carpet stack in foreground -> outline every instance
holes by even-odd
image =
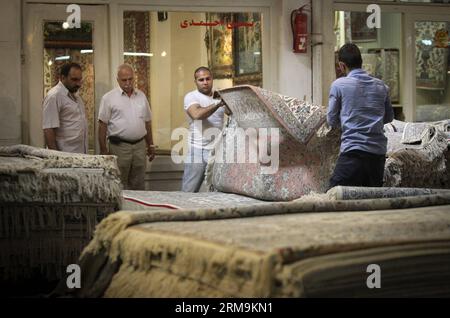
[[[291,202],[279,202],[237,207],[149,211],[121,211],[109,216],[99,224],[94,238],[84,251],[79,262],[83,274],[80,289],[64,290],[65,281],[55,295],[83,297],[311,297],[450,296],[450,192],[446,190],[418,189],[387,189],[383,191],[367,188],[358,193],[356,189],[338,188],[317,197],[304,198]],[[366,272],[371,264],[377,264],[381,270],[381,288],[368,288],[367,281],[371,272]],[[350,197],[360,198],[357,200],[344,200]],[[389,192],[389,198],[382,197]]]
[[[60,279],[66,272],[66,267],[70,264],[75,263],[86,244],[91,240],[96,224],[109,214],[121,207],[121,187],[115,156],[95,156],[67,153],[36,148],[23,145],[16,146],[0,147],[0,280],[3,286],[25,286],[27,281],[51,282]]]

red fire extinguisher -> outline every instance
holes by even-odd
[[[305,5],[291,12],[291,24],[293,35],[293,53],[307,53],[307,43],[308,37],[307,28],[308,18],[307,14],[303,12]]]

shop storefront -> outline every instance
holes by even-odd
[[[74,11],[68,7],[73,1],[18,0],[9,2],[1,14],[11,27],[2,29],[2,57],[10,61],[2,76],[20,84],[18,89],[5,85],[9,103],[0,127],[2,144],[21,143],[44,147],[41,123],[42,98],[56,82],[58,69],[66,60],[82,63],[84,82],[81,93],[86,105],[89,119],[89,147],[91,153],[98,153],[96,118],[101,97],[116,84],[116,67],[125,61],[136,69],[136,85],[145,93],[151,104],[153,116],[153,133],[159,156],[168,156],[172,146],[179,141],[171,139],[174,129],[187,126],[187,119],[182,107],[184,94],[194,89],[193,72],[200,65],[207,65],[213,70],[216,89],[245,84],[249,84],[326,106],[330,84],[338,75],[335,70],[335,52],[343,43],[351,41],[359,45],[364,55],[364,68],[373,75],[383,79],[390,87],[396,118],[408,121],[430,121],[450,118],[450,56],[449,51],[450,3],[446,1],[304,0],[181,1],[135,0],[131,2],[118,0],[98,1],[82,0],[77,2],[80,12],[80,28],[64,28],[63,24]],[[307,18],[306,50],[301,53],[293,53],[293,33],[291,27],[291,12],[304,5]],[[368,5],[379,5],[379,28],[367,28]],[[22,19],[10,20],[8,16],[20,16]]]
[[[91,153],[98,153],[96,118],[101,97],[116,84],[116,69],[119,64],[126,63],[132,65],[135,71],[135,84],[147,97],[151,105],[153,117],[153,135],[159,154],[170,154],[171,146],[179,140],[171,140],[171,133],[175,128],[187,126],[187,119],[183,109],[183,96],[195,88],[193,73],[198,66],[209,66],[213,73],[215,89],[229,88],[236,85],[249,84],[262,87],[270,87],[272,55],[269,46],[271,1],[251,1],[262,5],[239,7],[214,3],[215,6],[203,6],[188,4],[184,1],[172,1],[173,5],[147,4],[127,4],[111,2],[107,5],[78,5],[80,16],[80,27],[70,28],[66,20],[71,12],[66,4],[45,4],[30,2],[25,3],[24,26],[26,37],[33,40],[24,42],[25,55],[33,62],[26,65],[24,75],[29,80],[25,98],[25,119],[28,123],[23,134],[27,143],[38,146],[44,146],[40,125],[41,111],[41,101],[50,88],[57,84],[59,68],[69,60],[82,64],[84,82],[80,93],[86,105],[89,125],[89,147]],[[39,78],[43,81],[31,80]]]

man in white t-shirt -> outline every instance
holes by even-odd
[[[101,155],[109,154],[118,156],[117,161],[120,172],[120,176],[124,189],[137,190],[145,190],[145,184],[146,154],[151,162],[155,156],[155,147],[153,144],[151,126],[151,116],[150,107],[147,99],[143,92],[134,87],[134,72],[130,65],[124,64],[118,67],[117,80],[119,86],[105,94],[101,100],[98,117],[99,123],[99,130],[98,135]],[[108,152],[106,140],[107,134],[109,142],[109,150]]]
[[[213,77],[211,71],[206,67],[198,67],[194,73],[194,78],[197,89],[186,94],[184,101],[184,108],[188,116],[190,122],[188,143],[189,147],[188,153],[186,157],[182,185],[182,191],[189,192],[198,192],[203,181],[209,152],[212,147],[213,140],[204,135],[205,130],[212,128],[223,129],[224,112],[229,114],[229,110],[219,96],[213,89]]]

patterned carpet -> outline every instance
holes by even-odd
[[[266,203],[263,201],[240,195],[215,192],[190,193],[178,191],[179,192],[155,191],[138,191],[124,190],[122,194],[123,196],[122,210],[147,210],[176,209],[190,209],[213,208],[217,208],[235,206],[256,205]]]
[[[339,149],[339,133],[330,130],[324,122],[326,114],[325,108],[249,85],[220,90],[221,96],[233,113],[220,141],[218,142],[210,164],[212,186],[219,191],[245,195],[262,200],[283,201],[295,199],[311,192],[324,192],[328,185],[328,181],[335,164]],[[240,161],[238,155],[245,155],[245,160]],[[246,142],[242,134],[248,134],[248,141]],[[238,144],[235,140],[243,140],[243,144]],[[256,155],[252,159],[251,154]]]

